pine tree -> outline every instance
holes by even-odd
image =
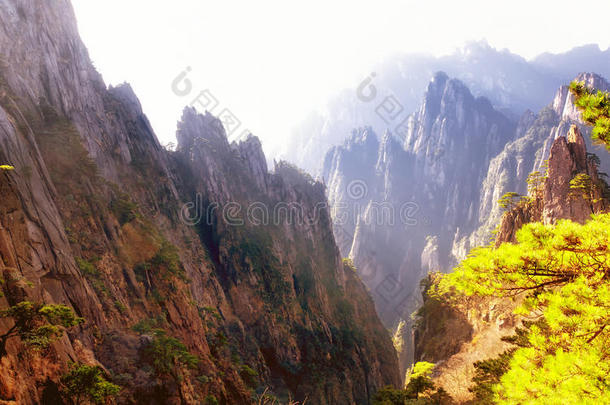
[[[595,142],[605,145],[608,150],[610,150],[610,93],[599,91],[595,91],[589,88],[582,82],[571,82],[570,90],[574,96],[575,100],[574,102],[576,106],[582,113],[582,117],[585,122],[593,126],[592,138]]]

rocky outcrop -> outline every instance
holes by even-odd
[[[473,398],[472,394],[468,389],[475,374],[474,362],[496,357],[512,347],[500,338],[513,335],[516,327],[520,325],[520,318],[512,313],[518,304],[511,300],[475,297],[468,297],[457,302],[446,302],[435,296],[427,295],[424,289],[423,296],[423,304],[417,312],[414,334],[415,361],[427,361],[436,364],[432,377],[435,383],[447,391],[456,404],[470,404]],[[437,280],[431,275],[427,282],[434,284]]]
[[[516,233],[524,224],[534,222],[542,222],[549,225],[560,219],[569,219],[576,222],[583,223],[590,218],[592,214],[608,211],[608,187],[605,181],[600,178],[597,159],[587,153],[585,141],[580,131],[576,125],[572,125],[566,135],[558,138],[553,142],[547,164],[547,174],[538,187],[531,193],[527,202],[522,202],[504,214],[500,223],[496,237],[496,245],[506,242],[514,242]],[[586,189],[576,187],[572,181],[580,176],[585,176],[582,184]]]
[[[604,187],[599,178],[595,161],[587,156],[586,145],[578,127],[574,124],[570,129],[566,137],[559,138],[552,144],[548,164],[548,177],[545,183],[544,198],[543,222],[548,223],[564,218],[583,223],[595,212],[598,212],[604,208],[603,199]],[[590,189],[580,191],[575,189],[572,182],[577,175],[585,175],[588,181]],[[565,200],[572,200],[568,205]]]
[[[333,238],[324,186],[288,165],[280,164],[269,174],[258,138],[251,137],[238,144],[229,144],[219,119],[186,109],[178,128],[178,151],[165,151],[160,145],[133,91],[127,84],[108,89],[92,65],[77,32],[70,2],[0,0],[0,162],[13,164],[15,171],[0,171],[0,247],[1,309],[27,301],[65,304],[86,320],[83,325],[71,329],[45,350],[35,351],[16,336],[7,340],[6,353],[0,360],[0,402],[12,404],[62,403],[60,379],[72,361],[101,366],[111,380],[122,387],[118,403],[170,404],[175,403],[252,403],[266,389],[278,397],[323,404],[366,403],[379,386],[400,383],[396,358],[389,336],[377,317],[369,294],[349,265],[343,262]],[[171,360],[172,373],[163,372],[149,355],[161,329],[200,360],[192,369]],[[0,336],[14,326],[11,316],[0,319]]]

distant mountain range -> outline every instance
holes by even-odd
[[[399,138],[403,132],[400,126],[418,107],[430,78],[438,71],[444,71],[448,76],[461,80],[476,97],[481,96],[488,98],[494,107],[515,121],[527,110],[538,111],[545,106],[557,89],[584,71],[593,71],[605,77],[610,77],[610,50],[602,50],[596,45],[585,45],[560,54],[545,53],[529,61],[506,50],[498,50],[483,42],[472,42],[454,53],[443,57],[417,54],[408,54],[395,57],[372,69],[369,76],[364,76],[362,85],[343,91],[331,100],[324,111],[314,111],[301,123],[297,125],[283,149],[274,156],[292,162],[314,175],[319,175],[322,165],[322,156],[330,147],[342,144],[354,128],[369,126],[379,135],[389,130]]]

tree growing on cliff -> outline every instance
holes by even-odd
[[[593,126],[592,138],[595,142],[605,145],[610,152],[610,94],[606,92],[598,91],[589,88],[582,82],[573,81],[570,86],[570,90],[574,96],[574,103],[578,109],[582,112],[582,117],[585,122]]]
[[[521,200],[522,196],[519,194],[515,192],[509,192],[505,194],[504,194],[498,201],[499,206],[505,210],[510,210]]]
[[[539,171],[535,171],[531,173],[527,176],[528,194],[530,198],[537,199],[541,199],[543,195],[544,191],[544,184],[547,176]]]
[[[595,201],[594,196],[595,186],[590,176],[584,173],[578,173],[570,182],[570,189],[569,198],[577,198],[579,197],[586,201],[589,205],[592,213],[594,212],[594,208],[593,204]]]
[[[100,367],[81,364],[73,364],[68,373],[61,377],[62,393],[78,405],[89,403],[93,403],[100,404],[107,403],[108,399],[117,395],[120,391],[120,387],[106,380],[103,371]]]
[[[435,364],[423,361],[415,364],[412,369],[408,382],[404,390],[396,389],[390,386],[384,387],[377,391],[373,397],[372,404],[375,405],[427,405],[451,403],[451,399],[442,388],[436,388],[434,383],[430,377],[435,366]]]
[[[186,345],[176,338],[167,335],[166,331],[162,329],[155,329],[153,332],[153,338],[149,345],[145,347],[144,352],[145,357],[151,364],[157,376],[161,378],[171,377],[178,383],[183,377],[182,372],[182,368],[196,368],[199,362],[199,358],[188,351]]]
[[[431,378],[431,374],[435,366],[435,364],[423,361],[425,362],[419,362],[414,365],[408,382],[406,388],[407,397],[417,399],[419,395],[429,390],[433,390],[435,386]]]
[[[508,370],[494,387],[494,401],[503,404],[529,403],[534,404],[565,403],[610,403],[610,299],[610,214],[594,215],[584,226],[567,220],[558,221],[556,225],[528,224],[518,231],[516,244],[506,243],[497,248],[489,247],[476,249],[454,272],[443,277],[437,287],[437,293],[446,297],[470,295],[509,297],[524,293],[526,297],[517,312],[538,320],[520,338],[520,348],[516,349],[510,361]]]
[[[13,320],[14,324],[6,333],[0,336],[0,358],[6,355],[6,344],[7,340],[13,337],[20,337],[25,344],[32,347],[40,349],[45,348],[51,343],[61,337],[65,328],[69,328],[84,322],[84,319],[76,316],[71,308],[61,304],[49,305],[24,301],[5,309],[0,310],[0,318],[9,318]]]

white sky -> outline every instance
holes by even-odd
[[[407,52],[427,52],[437,55],[449,53],[468,41],[486,39],[490,45],[499,49],[506,48],[529,59],[542,52],[559,52],[588,43],[598,43],[603,50],[610,46],[610,28],[596,16],[610,16],[610,1],[594,0],[580,6],[573,0],[532,1],[448,0],[315,0],[303,1],[281,0],[73,0],[81,34],[95,64],[108,84],[131,83],[162,143],[173,141],[177,121],[183,108],[202,90],[209,89],[220,103],[214,114],[228,107],[244,123],[238,131],[247,128],[262,139],[267,152],[282,142],[294,125],[338,90],[355,87],[369,72],[370,66],[392,54]],[[171,82],[188,66],[192,68],[189,77],[194,87],[191,95],[181,98],[171,91]]]

